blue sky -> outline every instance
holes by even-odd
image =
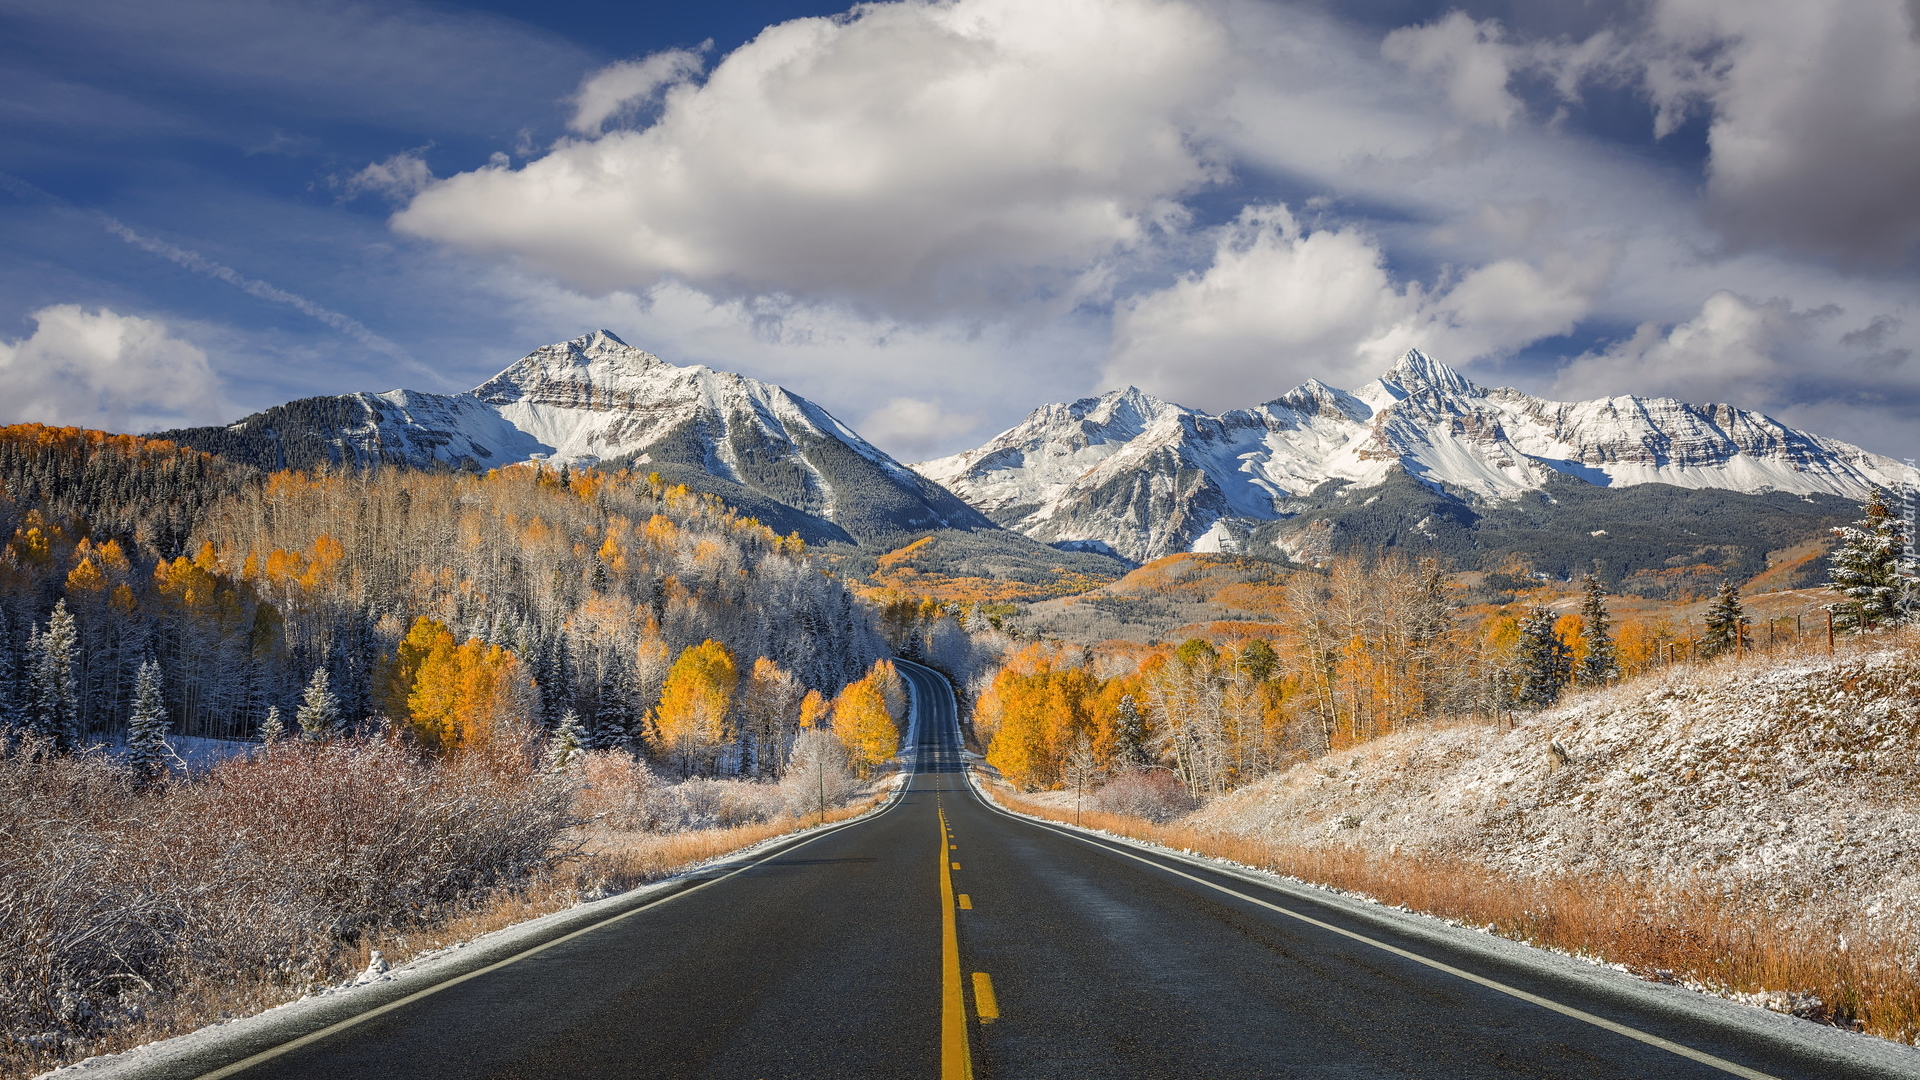
[[[211,0],[0,0],[0,386],[0,417],[140,430],[225,420],[295,397],[370,389],[464,390],[536,346],[603,326],[671,361],[736,370],[791,385],[909,460],[980,443],[1034,406],[1129,382],[1186,404],[1220,409],[1268,400],[1308,377],[1353,387],[1415,345],[1482,381],[1570,399],[1630,393],[1733,402],[1897,456],[1920,453],[1916,248],[1920,230],[1920,29],[1904,1],[1651,0],[1645,4],[1270,3],[1250,0],[980,0],[867,6],[366,3]]]

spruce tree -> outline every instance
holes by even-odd
[[[1516,659],[1520,670],[1515,700],[1523,707],[1545,708],[1554,704],[1572,677],[1572,652],[1554,629],[1556,617],[1547,607],[1534,607],[1521,622]]]
[[[560,771],[572,765],[583,752],[583,733],[577,714],[569,708],[563,715],[558,725],[550,735],[546,749],[545,766],[548,771]]]
[[[1705,631],[1701,643],[1701,651],[1708,657],[1736,649],[1743,628],[1749,621],[1745,615],[1737,589],[1729,579],[1724,579],[1705,616]]]
[[[287,736],[287,730],[277,705],[269,707],[265,718],[259,727],[259,735],[263,745],[270,748]]]
[[[594,725],[594,749],[631,749],[635,734],[632,725],[632,713],[627,704],[624,678],[617,676],[600,685]]]
[[[1875,487],[1864,509],[1864,517],[1852,525],[1833,529],[1839,543],[1829,557],[1831,579],[1826,586],[1847,598],[1832,605],[1835,627],[1857,632],[1881,625],[1897,625],[1910,615],[1915,597],[1913,579],[1903,574],[1907,541],[1905,521],[1895,512],[1889,492]]]
[[[171,726],[163,698],[160,667],[150,658],[140,666],[136,680],[133,707],[129,719],[127,743],[127,762],[139,781],[145,783],[157,778],[164,769],[165,737]]]
[[[1584,578],[1585,596],[1582,607],[1583,635],[1586,647],[1586,654],[1579,665],[1578,680],[1583,686],[1600,686],[1618,677],[1617,654],[1610,630],[1605,588],[1597,574],[1590,573]]]
[[[77,629],[63,598],[55,604],[46,629],[35,633],[29,642],[32,652],[30,728],[49,739],[60,749],[73,750],[80,741],[79,710],[74,671],[78,638]]]
[[[340,719],[338,703],[330,688],[329,675],[325,667],[318,667],[303,693],[300,706],[296,714],[296,722],[309,741],[322,741],[333,736],[339,727]]]
[[[1125,695],[1119,700],[1116,710],[1113,757],[1116,767],[1122,769],[1144,766],[1149,762],[1145,746],[1146,738],[1146,728],[1144,719],[1132,695]]]

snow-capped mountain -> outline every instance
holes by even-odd
[[[1069,404],[1046,405],[980,448],[914,466],[1002,524],[1054,545],[1104,547],[1140,562],[1178,551],[1228,550],[1260,524],[1286,519],[1327,481],[1347,481],[1350,495],[1404,473],[1445,495],[1476,507],[1509,501],[1567,477],[1606,489],[1654,484],[1749,493],[1770,492],[1862,498],[1870,487],[1912,478],[1912,469],[1843,442],[1795,430],[1761,414],[1722,405],[1693,406],[1672,399],[1625,396],[1573,403],[1547,401],[1510,388],[1486,389],[1414,349],[1383,376],[1350,393],[1313,380],[1266,404],[1216,415],[1168,403],[1131,387]]]
[[[272,469],[347,462],[488,468],[529,461],[582,465],[618,462],[720,495],[784,532],[793,527],[816,539],[874,539],[913,530],[993,527],[977,511],[876,448],[816,404],[773,384],[700,366],[677,367],[602,330],[573,340],[541,347],[468,393],[448,395],[399,390],[296,401],[221,427],[159,433],[177,442]]]

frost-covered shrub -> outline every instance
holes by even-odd
[[[1133,771],[1120,774],[1097,789],[1093,795],[1094,808],[1105,812],[1144,818],[1156,822],[1164,822],[1194,809],[1198,804],[1178,778],[1168,771],[1156,769]]]
[[[523,881],[565,853],[561,838],[571,821],[571,787],[534,771],[529,756],[510,747],[434,760],[381,740],[342,740],[314,745],[279,743],[271,753],[227,761],[199,776],[138,787],[129,769],[99,754],[60,755],[36,741],[14,742],[0,735],[0,1040],[53,1048],[137,1006],[141,995],[164,995],[211,972],[228,978],[269,973],[296,984],[327,976],[348,946],[369,930],[429,922],[489,888]]]
[[[857,785],[845,748],[831,733],[818,729],[800,732],[779,789],[787,812],[797,818],[819,812],[822,806],[832,808],[843,804],[853,793]]]

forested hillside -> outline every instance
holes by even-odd
[[[658,477],[513,468],[478,476],[404,471],[261,474],[162,442],[29,426],[0,432],[8,539],[0,550],[0,709],[69,746],[125,730],[142,661],[157,662],[168,713],[181,734],[251,736],[276,708],[285,721],[345,728],[379,717],[412,724],[429,743],[487,728],[489,716],[510,712],[554,725],[574,711],[586,745],[638,745],[674,660],[705,641],[717,641],[744,670],[762,656],[801,686],[830,695],[867,670],[886,648],[851,592],[809,565],[802,544]],[[717,768],[750,767],[785,750],[737,741],[708,755]],[[714,738],[749,739],[723,724]]]

